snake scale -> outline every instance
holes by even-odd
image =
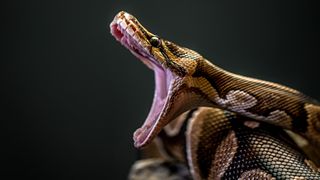
[[[155,77],[155,92],[152,107],[142,127],[136,130],[133,136],[135,148],[144,148],[158,136],[160,140],[158,145],[161,150],[169,156],[187,164],[194,179],[320,179],[320,169],[315,165],[320,163],[318,159],[311,155],[297,144],[294,137],[298,136],[304,139],[316,155],[320,150],[320,106],[318,102],[294,89],[275,83],[238,75],[224,70],[218,67],[196,52],[164,39],[150,32],[138,22],[137,18],[121,10],[110,24],[111,33],[119,42],[129,50],[148,67],[154,71]]]

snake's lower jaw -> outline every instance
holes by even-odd
[[[155,78],[155,91],[152,105],[149,114],[141,128],[137,129],[133,135],[134,143],[135,147],[140,148],[145,146],[151,142],[154,138],[160,131],[175,115],[174,111],[176,108],[176,103],[174,103],[177,96],[175,95],[179,90],[179,78],[175,76],[169,71],[167,71],[161,68],[154,68]]]
[[[155,70],[156,78],[156,88],[153,103],[148,116],[141,128],[137,129],[133,136],[135,148],[141,148],[149,144],[158,134],[163,128],[165,126],[181,114],[186,111],[194,108],[200,106],[199,101],[199,95],[187,87],[188,86],[184,83],[184,79],[177,76],[172,75],[171,79],[170,83],[168,87],[168,94],[162,94],[164,89],[158,86],[163,86],[163,82],[161,82],[161,77]],[[160,97],[164,95],[166,97]],[[170,79],[168,76],[167,79]]]

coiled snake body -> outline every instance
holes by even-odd
[[[228,72],[214,65],[195,51],[177,45],[153,34],[146,29],[131,15],[122,11],[117,14],[110,25],[112,35],[134,54],[138,58],[151,69],[154,70],[156,86],[153,103],[146,121],[134,134],[134,145],[138,148],[146,147],[159,134],[165,149],[174,158],[187,162],[194,179],[287,179],[320,179],[319,170],[312,161],[307,159],[305,154],[291,139],[283,129],[289,130],[304,137],[317,154],[320,148],[320,106],[318,102],[293,89],[274,83],[247,77]],[[173,140],[178,133],[182,136],[182,140]],[[314,162],[319,163],[315,157]]]

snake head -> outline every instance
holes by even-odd
[[[128,13],[121,11],[116,15],[114,19],[110,25],[111,33],[119,42],[127,48],[138,58],[150,68],[154,70],[156,68],[167,69],[179,76],[184,77],[182,76],[191,75],[195,72],[197,64],[197,60],[202,59],[202,56],[196,52],[187,48],[179,46],[154,34],[150,32],[144,27],[140,24],[136,18]]]
[[[124,46],[129,50],[148,67],[154,71],[155,75],[155,85],[156,85],[153,103],[148,116],[142,127],[137,130],[134,134],[135,147],[140,148],[150,143],[153,138],[158,134],[163,127],[183,112],[191,108],[185,104],[192,101],[186,99],[193,97],[187,95],[188,93],[181,91],[185,85],[185,79],[192,76],[195,73],[198,63],[203,59],[201,55],[187,48],[181,47],[150,32],[138,22],[136,18],[128,13],[121,11],[115,17],[110,26],[111,34]]]

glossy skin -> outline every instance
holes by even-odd
[[[142,127],[137,130],[134,134],[135,147],[140,148],[149,144],[167,124],[184,112],[202,106],[213,107],[223,109],[243,116],[252,120],[269,123],[281,128],[289,129],[307,138],[312,145],[320,149],[320,108],[319,103],[312,99],[293,89],[274,83],[242,76],[228,72],[214,65],[196,52],[187,48],[182,47],[155,35],[147,30],[131,15],[123,11],[118,13],[110,25],[111,32],[116,39],[127,48],[139,59],[150,68],[154,70],[156,84],[154,100],[148,116]]]

